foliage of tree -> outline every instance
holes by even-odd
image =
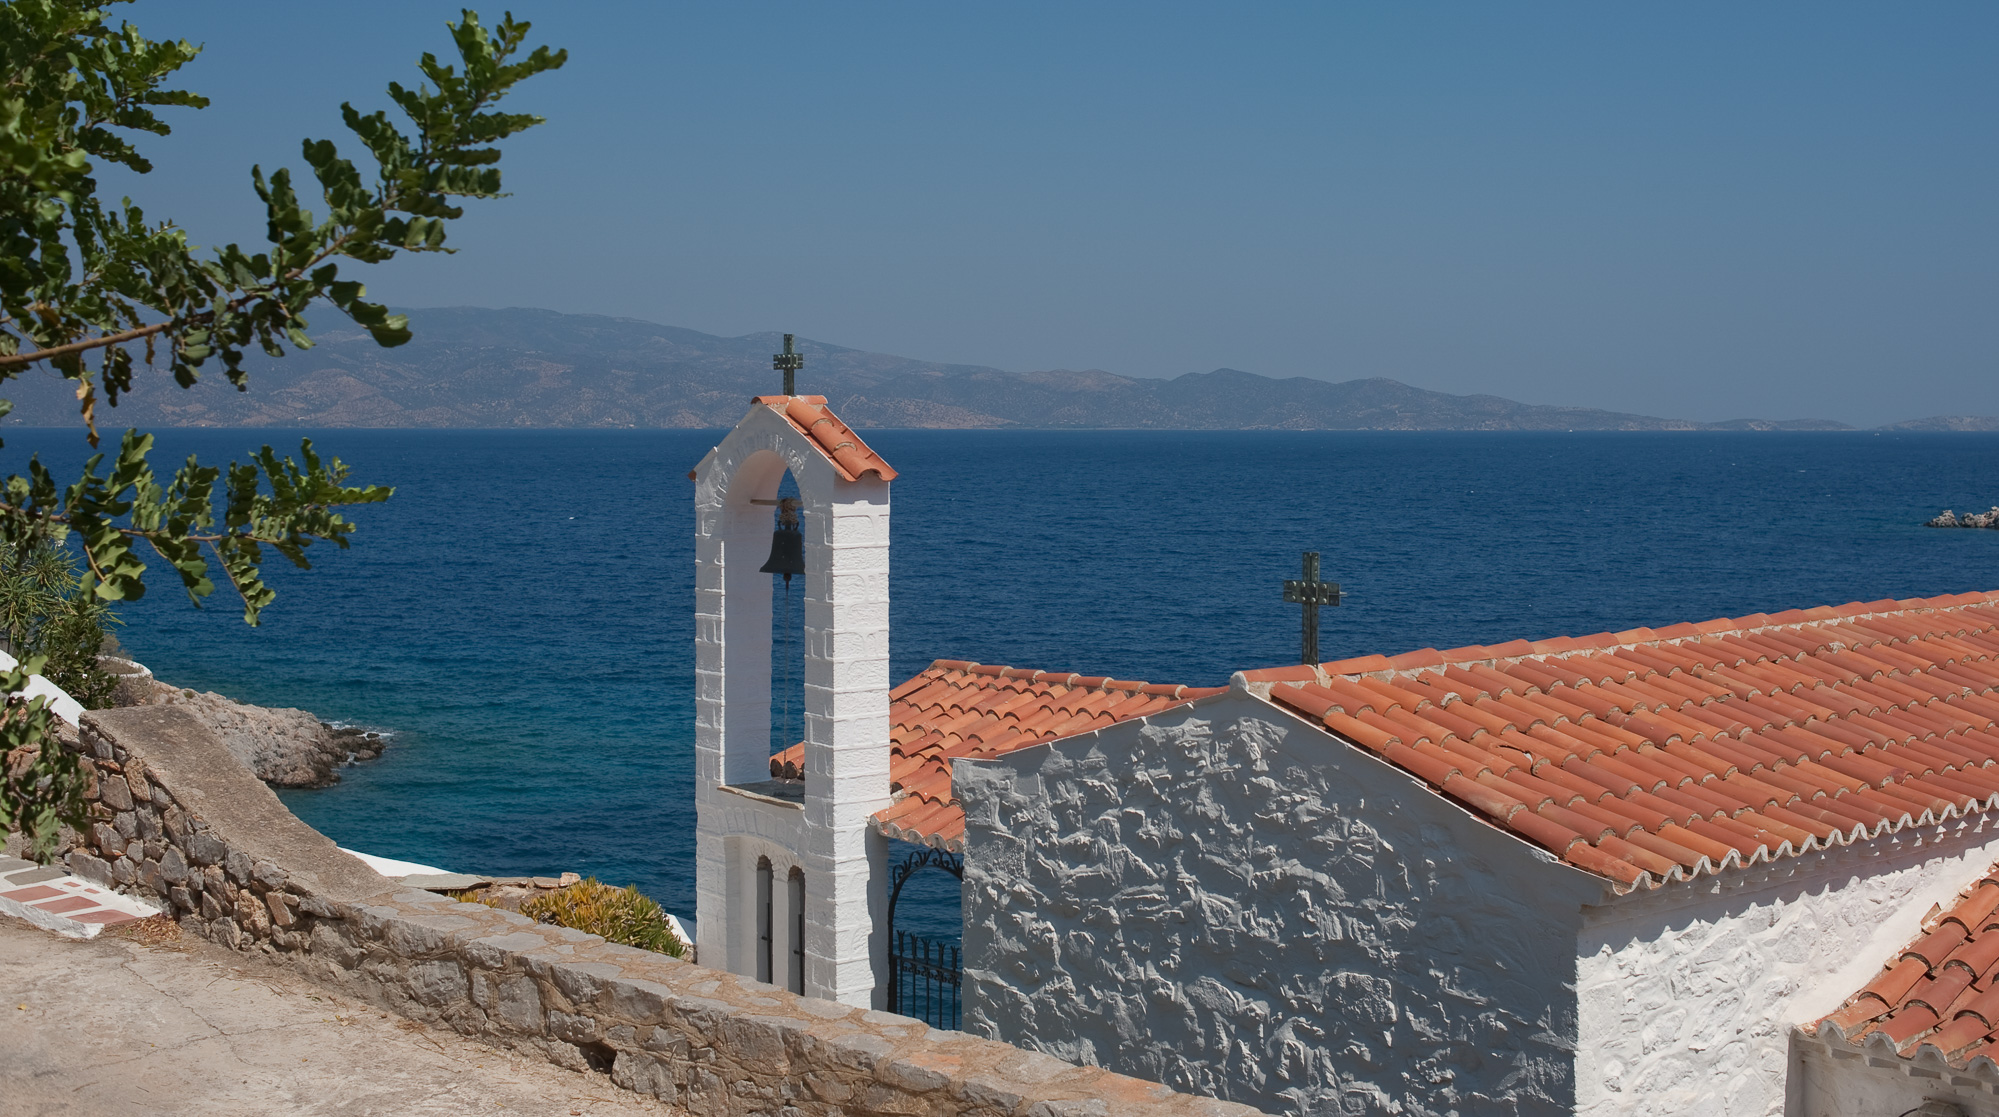
[[[17,832],[23,837],[24,852],[44,861],[55,849],[62,826],[80,827],[87,820],[85,795],[88,779],[78,754],[58,744],[54,735],[54,715],[42,699],[24,700],[20,695],[43,664],[39,658],[27,659],[0,674],[0,690],[9,696],[0,708],[0,832]]]
[[[377,265],[402,253],[447,252],[446,232],[467,199],[502,197],[498,142],[542,121],[538,116],[497,111],[496,106],[520,81],[563,65],[567,52],[526,47],[530,25],[507,16],[489,28],[469,9],[450,28],[456,63],[423,53],[415,89],[391,82],[387,95],[407,122],[342,104],[343,121],[365,155],[365,171],[325,139],[301,145],[324,212],[308,209],[289,169],[250,172],[266,215],[265,245],[201,250],[175,222],[149,219],[135,202],[100,198],[93,170],[102,163],[150,173],[140,141],[172,133],[162,110],[203,108],[208,99],[167,84],[201,49],[183,40],[150,40],[102,7],[69,0],[8,0],[0,5],[0,384],[34,367],[74,381],[82,431],[95,449],[103,405],[114,407],[143,368],[167,373],[183,388],[216,370],[241,391],[249,381],[243,363],[251,345],[272,358],[312,346],[306,312],[325,303],[391,347],[409,340],[408,321],[367,298],[363,284],[340,274],[342,261]],[[276,596],[260,575],[266,547],[302,569],[315,541],[345,548],[354,526],[338,510],[388,499],[391,489],[348,484],[348,467],[303,443],[297,460],[266,447],[224,468],[189,459],[167,474],[150,464],[151,436],[128,429],[114,452],[90,456],[80,476],[63,484],[37,459],[0,489],[0,543],[24,555],[72,536],[83,564],[78,592],[106,603],[141,597],[148,552],[166,561],[196,605],[226,581],[251,625]],[[55,820],[80,820],[56,750],[39,748],[48,723],[20,694],[26,675],[6,675],[7,711],[0,718],[0,748],[9,766],[0,782],[0,827],[52,834]]]
[[[0,630],[9,651],[17,660],[36,656],[45,662],[39,673],[90,710],[107,706],[119,678],[101,668],[99,660],[109,625],[117,622],[108,603],[83,589],[75,557],[67,548],[43,538],[17,543],[0,538]]]

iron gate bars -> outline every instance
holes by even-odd
[[[963,882],[963,855],[924,846],[903,857],[891,870],[888,912],[889,964],[887,1010],[919,1019],[939,1029],[962,1030],[962,963],[960,946],[930,940],[914,933],[895,929],[896,908],[905,883],[918,872],[930,868],[944,870]]]

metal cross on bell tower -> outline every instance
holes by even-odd
[[[802,354],[795,352],[793,343],[794,335],[784,333],[783,352],[773,355],[773,369],[784,373],[783,394],[788,397],[795,395],[795,372],[803,366],[804,359]]]
[[[1320,552],[1303,552],[1302,579],[1283,581],[1283,598],[1286,602],[1300,604],[1303,608],[1301,662],[1313,666],[1320,662],[1318,646],[1318,609],[1322,606],[1335,607],[1340,604],[1342,595],[1338,583],[1319,581]]]

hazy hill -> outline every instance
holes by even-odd
[[[150,377],[99,425],[113,429],[134,426],[477,427],[726,427],[738,421],[750,397],[780,389],[769,359],[782,340],[775,333],[726,338],[629,319],[518,309],[451,308],[410,312],[416,339],[398,349],[382,350],[358,330],[328,330],[312,351],[252,364],[251,391],[239,394],[217,376],[186,392],[162,376]],[[1196,429],[1845,429],[1843,424],[1816,420],[1703,424],[1590,409],[1530,405],[1493,396],[1436,393],[1378,377],[1336,383],[1300,377],[1275,379],[1228,368],[1163,380],[1064,370],[1018,373],[871,353],[805,340],[799,391],[825,395],[848,423],[861,427],[1042,427]],[[74,421],[73,392],[52,374],[32,373],[0,389],[16,405],[10,425],[59,425]]]
[[[1912,431],[1999,431],[1999,417],[1955,416],[1935,416],[1891,424],[1880,429]]]

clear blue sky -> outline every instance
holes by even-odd
[[[1283,5],[864,3],[533,4],[514,9],[572,57],[567,70],[527,86],[513,107],[550,118],[508,150],[509,200],[481,205],[454,235],[458,257],[401,262],[370,279],[373,293],[403,305],[532,306],[630,316],[722,334],[784,329],[846,346],[1020,370],[1067,367],[1164,377],[1228,366],[1276,376],[1393,377],[1424,387],[1696,418],[1825,416],[1865,424],[1939,413],[1999,415],[1999,4]],[[204,113],[179,113],[181,142],[153,142],[160,170],[131,189],[154,216],[174,216],[203,244],[262,238],[248,165],[295,167],[302,135],[342,138],[337,103],[384,108],[387,80],[410,80],[420,50],[446,52],[455,3],[145,3],[121,11],[153,36],[180,35],[207,45],[186,83],[216,99]]]

